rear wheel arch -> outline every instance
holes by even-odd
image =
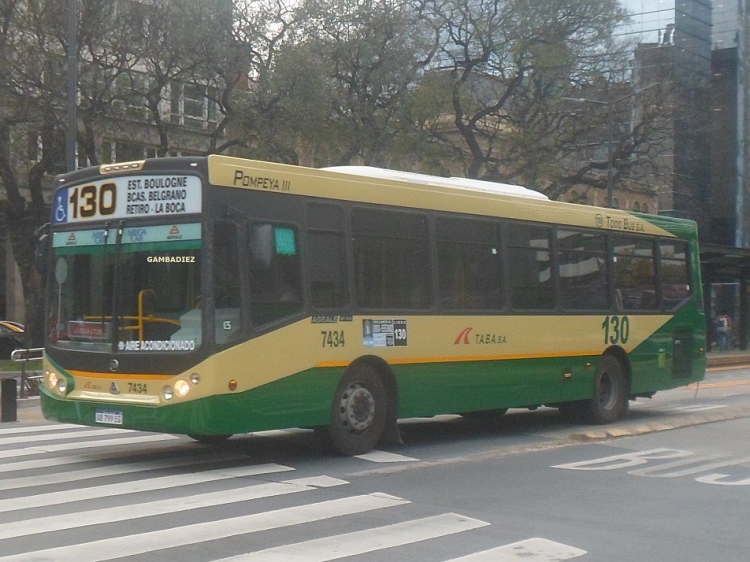
[[[622,348],[618,346],[612,346],[603,353],[600,359],[601,361],[607,355],[611,355],[618,360],[622,368],[626,378],[627,390],[629,397],[632,386],[632,372],[630,359],[626,351]]]

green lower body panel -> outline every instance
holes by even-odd
[[[122,412],[122,428],[171,433],[207,435],[233,434],[292,427],[314,427],[329,423],[333,397],[344,367],[308,370],[246,392],[217,395],[182,403],[153,406],[62,399],[46,390],[42,391],[42,408],[46,419],[88,425],[98,425],[95,418],[97,410]],[[503,408],[541,406],[591,398],[599,356],[583,357],[404,364],[391,366],[398,388],[399,417],[415,417]],[[691,371],[676,380],[666,349],[670,342],[656,339],[632,354],[624,370],[630,373],[631,394],[643,394],[684,385],[702,379],[705,366],[705,357],[694,358]]]

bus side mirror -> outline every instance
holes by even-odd
[[[40,236],[37,243],[35,258],[35,268],[42,276],[46,276],[48,266],[49,250],[49,235],[45,233]]]

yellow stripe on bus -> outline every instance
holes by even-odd
[[[455,363],[498,361],[503,360],[534,359],[545,359],[571,357],[598,357],[602,353],[598,351],[586,351],[584,352],[572,352],[552,354],[518,354],[446,357],[430,358],[421,358],[391,359],[387,362],[392,365],[397,365],[401,364],[406,365],[457,362]],[[316,363],[318,368],[346,367],[352,362],[348,361],[327,361]]]
[[[176,375],[164,374],[134,374],[118,373],[114,372],[110,373],[91,372],[74,370],[70,370],[67,372],[76,377],[81,377],[99,379],[135,380],[168,380]]]

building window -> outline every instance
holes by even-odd
[[[183,125],[194,128],[211,130],[217,125],[219,111],[215,99],[216,93],[214,88],[196,84],[172,83],[170,87],[170,123]]]
[[[38,131],[29,131],[27,135],[27,159],[33,162],[37,162],[41,160],[43,146],[41,136]]]

